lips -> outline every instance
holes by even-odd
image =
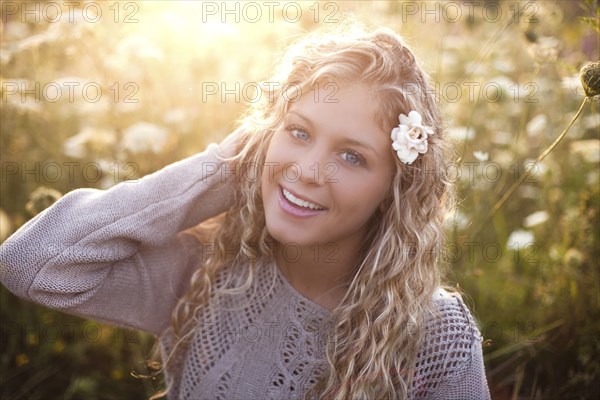
[[[319,215],[326,212],[326,208],[319,204],[306,198],[298,196],[294,193],[285,188],[280,187],[278,191],[278,199],[280,207],[287,213],[297,217],[309,217]]]
[[[311,200],[304,197],[299,196],[287,189],[282,187],[284,197],[292,203],[298,206],[311,209],[319,210],[326,209],[323,206]]]

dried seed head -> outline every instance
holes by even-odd
[[[51,205],[56,201],[62,197],[62,194],[56,190],[46,187],[42,186],[33,191],[30,196],[25,208],[33,216],[38,214]]]
[[[525,37],[529,42],[534,43],[538,40],[538,36],[537,33],[532,30],[528,30],[526,31],[525,32]]]
[[[586,65],[581,69],[580,73],[580,77],[585,93],[587,97],[592,97],[600,95],[600,60]]]

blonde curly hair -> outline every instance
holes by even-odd
[[[257,166],[259,177],[273,133],[281,127],[290,103],[284,91],[292,86],[304,92],[318,83],[360,82],[370,86],[378,101],[377,122],[386,133],[398,124],[398,114],[416,110],[421,114],[424,124],[434,128],[435,134],[428,139],[428,151],[406,166],[395,157],[395,170],[386,200],[373,216],[356,272],[341,303],[332,313],[326,348],[328,372],[305,394],[306,398],[336,399],[398,399],[407,398],[411,385],[416,357],[425,334],[424,326],[428,316],[436,316],[432,298],[436,289],[441,285],[440,258],[444,237],[443,218],[453,205],[451,187],[445,168],[449,155],[449,146],[445,137],[440,114],[428,78],[401,37],[391,30],[382,28],[370,32],[354,23],[341,29],[317,31],[306,36],[288,48],[271,80],[280,84],[265,87],[265,102],[254,104],[246,116],[236,155],[228,160],[238,171],[248,165]],[[273,241],[266,227],[260,180],[237,179],[235,205],[227,212],[189,232],[200,241],[214,243],[214,253],[194,272],[189,290],[172,312],[172,326],[167,333],[177,339],[177,352],[183,353],[198,323],[196,316],[218,292],[240,293],[250,288],[259,261],[265,257],[273,257]],[[239,285],[215,285],[216,277],[225,264],[243,266],[224,278]],[[230,243],[239,243],[236,253],[231,255]],[[179,357],[169,357],[165,365],[175,364]]]

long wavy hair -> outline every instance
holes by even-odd
[[[381,28],[370,32],[353,22],[342,29],[316,31],[289,46],[270,81],[280,83],[264,87],[264,102],[254,104],[245,117],[236,156],[227,160],[239,170],[249,165],[255,166],[259,177],[273,133],[280,129],[293,96],[285,94],[291,89],[305,93],[317,84],[358,82],[368,85],[377,100],[377,122],[386,133],[398,125],[398,114],[416,110],[422,115],[423,123],[434,128],[435,134],[428,138],[428,151],[407,166],[396,157],[392,184],[385,200],[372,217],[358,267],[348,283],[349,287],[341,303],[332,311],[326,346],[327,371],[306,394],[306,398],[335,399],[398,399],[407,397],[411,386],[417,354],[424,339],[426,320],[435,313],[432,297],[441,283],[440,257],[444,238],[443,217],[453,207],[451,186],[445,169],[449,155],[440,113],[427,76],[402,38],[390,29]],[[260,180],[237,179],[235,205],[227,212],[189,232],[200,241],[214,243],[213,255],[202,263],[192,276],[190,288],[172,312],[172,327],[166,332],[175,338],[181,353],[198,323],[197,315],[219,291],[242,292],[251,287],[259,260],[273,256],[273,240],[266,227]],[[218,274],[225,265],[242,265],[224,278]],[[214,284],[223,279],[240,283],[236,285]],[[231,243],[240,244],[235,253],[231,252]]]

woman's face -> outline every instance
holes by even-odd
[[[333,243],[360,243],[366,233],[369,220],[385,197],[390,185],[394,167],[393,154],[389,132],[383,132],[375,120],[376,101],[365,86],[354,84],[335,86],[338,91],[333,95],[331,85],[324,89],[304,93],[299,100],[291,104],[281,129],[274,133],[268,149],[262,176],[262,190],[267,228],[272,237],[280,243],[293,243],[304,246]]]

